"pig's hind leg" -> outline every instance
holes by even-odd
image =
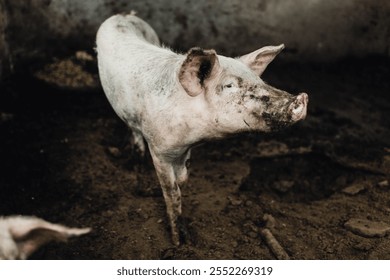
[[[130,128],[131,129],[128,129],[126,134],[121,141],[119,145],[120,150],[124,152],[124,153],[128,153],[132,155],[136,160],[141,162],[144,160],[145,156],[146,147],[145,145],[145,141],[142,134],[139,132]]]
[[[145,149],[146,149],[144,140],[143,136],[140,132],[133,130],[132,129],[132,133],[131,140],[133,148],[137,148],[139,153],[142,159],[145,155]]]

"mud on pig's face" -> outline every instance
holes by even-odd
[[[216,130],[223,134],[237,133],[243,131],[273,131],[281,129],[305,118],[307,110],[308,96],[305,92],[295,96],[266,84],[260,77],[267,66],[284,47],[284,45],[278,46],[268,46],[236,59],[217,55],[214,50],[191,49],[182,67],[182,73],[186,73],[185,70],[192,70],[192,76],[185,77],[181,75],[180,80],[189,95],[196,96],[203,94],[209,105],[210,111]]]

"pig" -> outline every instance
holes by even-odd
[[[308,104],[308,96],[305,92],[295,96],[266,84],[260,77],[268,65],[283,48],[283,44],[276,46],[266,46],[237,58],[232,58],[219,55],[212,49],[207,50],[197,47],[192,48],[185,54],[174,53],[171,49],[161,46],[156,32],[144,21],[132,13],[111,16],[100,25],[96,38],[96,47],[100,80],[108,100],[116,113],[131,129],[134,143],[142,155],[146,151],[145,141],[150,152],[163,194],[170,225],[172,242],[176,245],[181,244],[177,223],[182,212],[181,189],[187,182],[190,155],[192,147],[209,140],[218,139],[243,132],[254,131],[266,132],[279,130],[305,118]]]
[[[26,259],[41,246],[51,241],[67,241],[69,238],[79,236],[90,232],[91,228],[70,228],[62,225],[50,223],[42,219],[31,216],[10,216],[8,217],[0,217],[0,260],[13,260],[18,259],[22,260]]]

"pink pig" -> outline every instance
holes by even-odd
[[[176,223],[182,211],[180,187],[188,181],[188,162],[190,158],[191,148],[202,142],[248,131],[274,131],[288,126],[306,117],[308,96],[305,92],[295,96],[266,84],[260,77],[267,66],[284,47],[284,45],[264,47],[238,58],[232,58],[219,55],[213,50],[204,50],[200,48],[192,48],[185,54],[180,54],[160,45],[157,35],[148,24],[133,14],[112,16],[101,25],[97,34],[97,46],[99,73],[104,92],[118,116],[131,128],[135,142],[141,152],[145,152],[145,139],[149,149],[162,188],[171,228],[172,240],[175,245],[181,244]]]
[[[0,215],[0,260],[5,259],[25,259],[27,258],[40,247],[49,242],[54,241],[67,241],[69,238],[79,236],[90,232],[91,228],[70,228],[62,225],[50,223],[44,220],[30,216],[19,216],[1,217]]]

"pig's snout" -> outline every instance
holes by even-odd
[[[302,93],[297,96],[296,96],[295,100],[291,103],[289,107],[289,111],[291,112],[291,117],[294,122],[304,119],[305,119],[307,112],[308,96],[306,93]]]

